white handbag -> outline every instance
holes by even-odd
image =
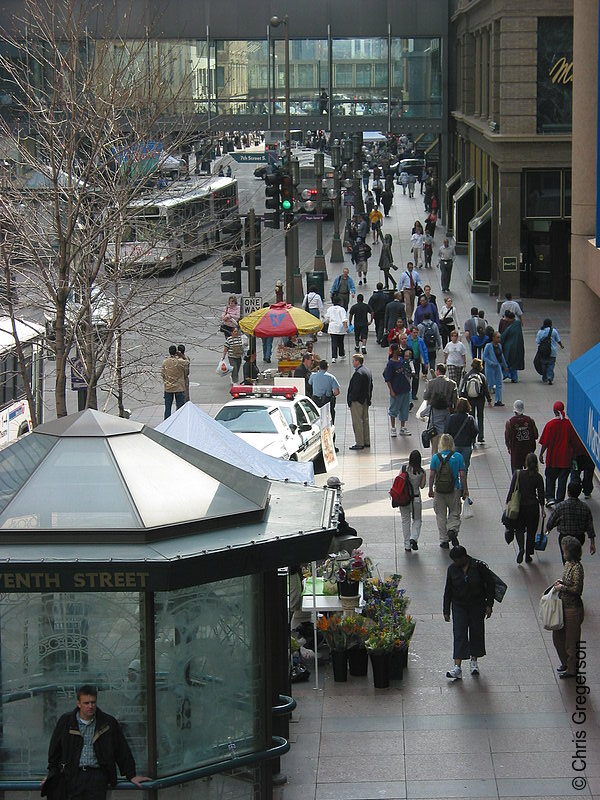
[[[542,596],[539,603],[539,617],[544,629],[552,631],[562,629],[564,625],[563,605],[557,591],[551,585]]]

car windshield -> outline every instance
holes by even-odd
[[[237,433],[249,433],[272,434],[277,433],[277,429],[270,415],[269,411],[266,407],[241,405],[235,405],[222,408],[214,418],[231,431]]]

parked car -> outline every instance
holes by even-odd
[[[313,461],[322,457],[320,422],[320,411],[311,399],[297,393],[294,387],[250,386],[233,386],[230,390],[233,399],[227,403],[217,412],[215,419],[236,435],[259,450],[277,458],[301,461]]]

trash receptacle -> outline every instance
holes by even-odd
[[[309,289],[314,286],[317,292],[323,300],[325,299],[324,280],[324,272],[310,272],[310,271],[306,273],[306,280],[307,292],[311,290]]]

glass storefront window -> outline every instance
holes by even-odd
[[[371,38],[367,39],[334,39],[332,43],[333,89],[333,98],[332,113],[336,115],[378,115],[387,114],[388,74],[388,41],[383,38]]]
[[[561,170],[527,170],[525,174],[525,216],[529,218],[552,218],[561,217]]]
[[[394,38],[392,42],[392,85],[391,90],[392,118],[414,117],[441,118],[442,112],[441,40],[437,38],[431,39],[420,38],[416,39]]]
[[[0,776],[4,779],[33,779],[45,776],[49,740],[59,716],[76,707],[76,687],[84,683],[98,685],[98,706],[120,721],[135,757],[138,773],[147,774],[146,690],[140,653],[144,651],[142,636],[143,598],[137,593],[47,593],[43,594],[0,594],[0,633],[2,668],[0,673],[2,702],[2,737],[0,741]]]
[[[207,585],[155,595],[155,645],[156,653],[158,775],[161,776],[261,749],[264,745],[263,717],[264,705],[259,627],[259,586],[257,576],[246,576]]]

